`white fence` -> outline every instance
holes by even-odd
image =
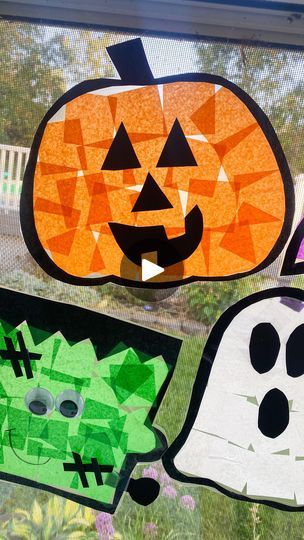
[[[6,145],[0,144],[0,208],[7,210],[19,210],[20,195],[22,187],[22,181],[25,168],[27,163],[30,150],[29,148]]]

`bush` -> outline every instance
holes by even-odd
[[[259,279],[249,278],[244,278],[241,280],[235,280],[220,282],[205,282],[192,284],[187,287],[186,298],[188,312],[191,317],[209,327],[214,323],[227,308],[242,298],[263,288],[263,282],[260,275]]]

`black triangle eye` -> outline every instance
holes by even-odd
[[[129,137],[122,122],[109,149],[108,153],[102,166],[102,170],[122,170],[127,169],[140,168],[140,164],[136,155]]]
[[[157,167],[173,167],[196,166],[197,164],[189,144],[177,119],[176,119],[170,132],[158,162]]]

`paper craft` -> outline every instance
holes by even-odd
[[[183,482],[205,485],[238,499],[260,502],[285,510],[304,510],[304,365],[303,356],[304,334],[304,291],[285,287],[269,290],[251,295],[230,308],[222,315],[212,330],[207,342],[195,383],[185,424],[180,434],[163,457],[164,465],[171,476]]]
[[[96,509],[114,512],[123,492],[127,490],[134,500],[145,505],[153,501],[158,495],[159,485],[152,479],[129,480],[137,461],[152,461],[159,458],[166,447],[166,440],[163,434],[152,426],[152,422],[172,375],[181,344],[180,340],[110,317],[76,307],[0,289],[0,419],[1,433],[0,460],[0,478],[50,491]]]
[[[21,221],[23,234],[30,253],[47,273],[59,280],[82,285],[102,284],[110,280],[123,285],[142,286],[142,259],[162,267],[162,271],[144,283],[145,287],[167,287],[199,279],[226,279],[243,276],[259,270],[272,262],[282,250],[290,232],[294,208],[294,194],[290,173],[280,144],[268,119],[259,107],[243,90],[222,77],[206,74],[187,74],[155,79],[151,72],[140,40],[136,39],[107,48],[121,79],[102,79],[85,81],[68,91],[50,109],[37,130],[25,175],[21,200]]]

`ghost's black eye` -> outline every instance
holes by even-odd
[[[65,390],[60,394],[56,397],[55,404],[56,409],[64,416],[67,418],[73,418],[79,416],[83,412],[84,402],[82,397],[79,393],[72,390]]]
[[[51,412],[54,406],[54,401],[52,396],[48,390],[41,388],[34,388],[27,393],[25,397],[25,403],[29,411],[34,414],[39,415],[43,415],[47,414]]]
[[[301,324],[292,332],[286,344],[286,366],[288,375],[295,378],[304,375],[303,349],[304,337],[304,324]]]
[[[253,328],[250,340],[249,350],[250,354],[251,363],[253,367],[258,373],[262,374],[267,372],[273,368],[276,362],[280,347],[280,339],[278,333],[271,323],[259,323]]]
[[[38,415],[42,415],[46,414],[47,410],[47,408],[46,404],[39,400],[34,400],[29,403],[29,410],[33,413]]]
[[[140,168],[140,164],[136,155],[133,147],[129,137],[123,123],[121,123],[119,128],[111,145],[109,149],[108,153],[102,166],[102,170],[120,170],[129,169]]]
[[[175,167],[196,166],[197,164],[189,144],[177,119],[176,119],[170,132],[156,167]]]

